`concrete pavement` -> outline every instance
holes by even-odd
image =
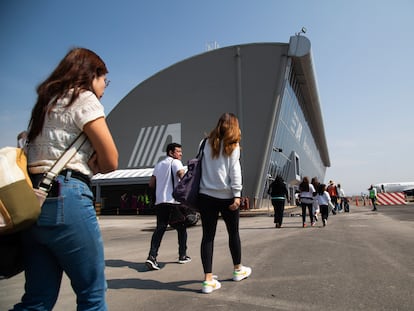
[[[222,283],[222,288],[208,295],[200,293],[203,275],[200,256],[201,225],[188,229],[188,254],[193,258],[192,262],[182,265],[177,263],[177,233],[173,230],[166,231],[158,257],[162,269],[158,271],[147,271],[145,264],[155,220],[155,216],[100,216],[100,222],[105,243],[108,287],[107,298],[109,310],[256,310],[414,310],[414,205],[379,207],[379,212],[372,212],[369,207],[351,207],[351,213],[344,213],[329,217],[328,226],[323,228],[320,220],[318,226],[302,228],[301,217],[295,216],[298,209],[287,210],[282,229],[275,229],[273,222],[266,209],[252,217],[241,217],[240,224],[243,264],[251,266],[253,270],[251,277],[241,282],[232,282],[232,265],[228,247],[227,234],[223,221],[219,222],[215,244],[213,269]],[[24,283],[23,274],[8,280],[0,280],[0,310],[7,310],[22,296]],[[76,310],[75,298],[69,283],[65,277],[55,310]]]

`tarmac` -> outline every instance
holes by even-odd
[[[219,221],[215,242],[213,272],[218,275],[222,288],[210,294],[202,294],[200,290],[203,278],[203,274],[200,256],[201,224],[188,228],[188,254],[193,260],[186,264],[177,264],[177,235],[175,230],[168,230],[164,236],[159,252],[158,260],[162,269],[158,271],[148,271],[145,265],[152,233],[156,223],[154,215],[122,216],[99,216],[105,246],[108,310],[115,310],[232,310],[245,311],[258,310],[414,310],[414,204],[394,206],[380,206],[377,213],[372,211],[370,206],[351,206],[350,213],[341,213],[329,216],[328,225],[323,228],[320,218],[315,227],[302,228],[301,209],[295,207],[286,209],[282,229],[274,228],[272,207],[241,212],[240,233],[242,244],[242,263],[253,268],[252,276],[240,282],[232,282],[232,264],[228,246],[228,238],[223,221]],[[20,274],[8,280],[0,280],[0,311],[10,309],[23,295],[24,275]],[[68,279],[64,277],[58,301],[54,309],[59,311],[76,310],[76,301]]]

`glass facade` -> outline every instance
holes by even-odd
[[[320,180],[324,179],[326,168],[323,164],[321,157],[310,128],[307,122],[304,114],[302,108],[305,104],[297,79],[291,66],[288,66],[282,97],[277,117],[276,131],[273,140],[273,149],[270,158],[268,173],[269,179],[273,179],[277,175],[281,175],[292,191],[305,175],[311,178],[316,176]]]

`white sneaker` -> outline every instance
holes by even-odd
[[[250,276],[252,271],[253,270],[249,267],[242,266],[239,270],[234,270],[233,275],[233,281],[240,281]]]
[[[204,293],[208,294],[212,292],[221,288],[221,283],[215,278],[214,277],[212,281],[204,281],[202,287],[202,293]]]

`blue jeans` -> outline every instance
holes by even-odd
[[[52,310],[58,297],[63,271],[69,277],[73,289],[77,297],[77,310],[107,310],[105,295],[107,286],[104,273],[105,264],[103,242],[93,203],[93,194],[87,185],[81,181],[63,176],[57,176],[60,187],[60,195],[52,198],[47,198],[42,208],[41,214],[36,224],[24,233],[23,238],[25,257],[25,292],[22,298],[22,302],[14,306],[14,310]]]

